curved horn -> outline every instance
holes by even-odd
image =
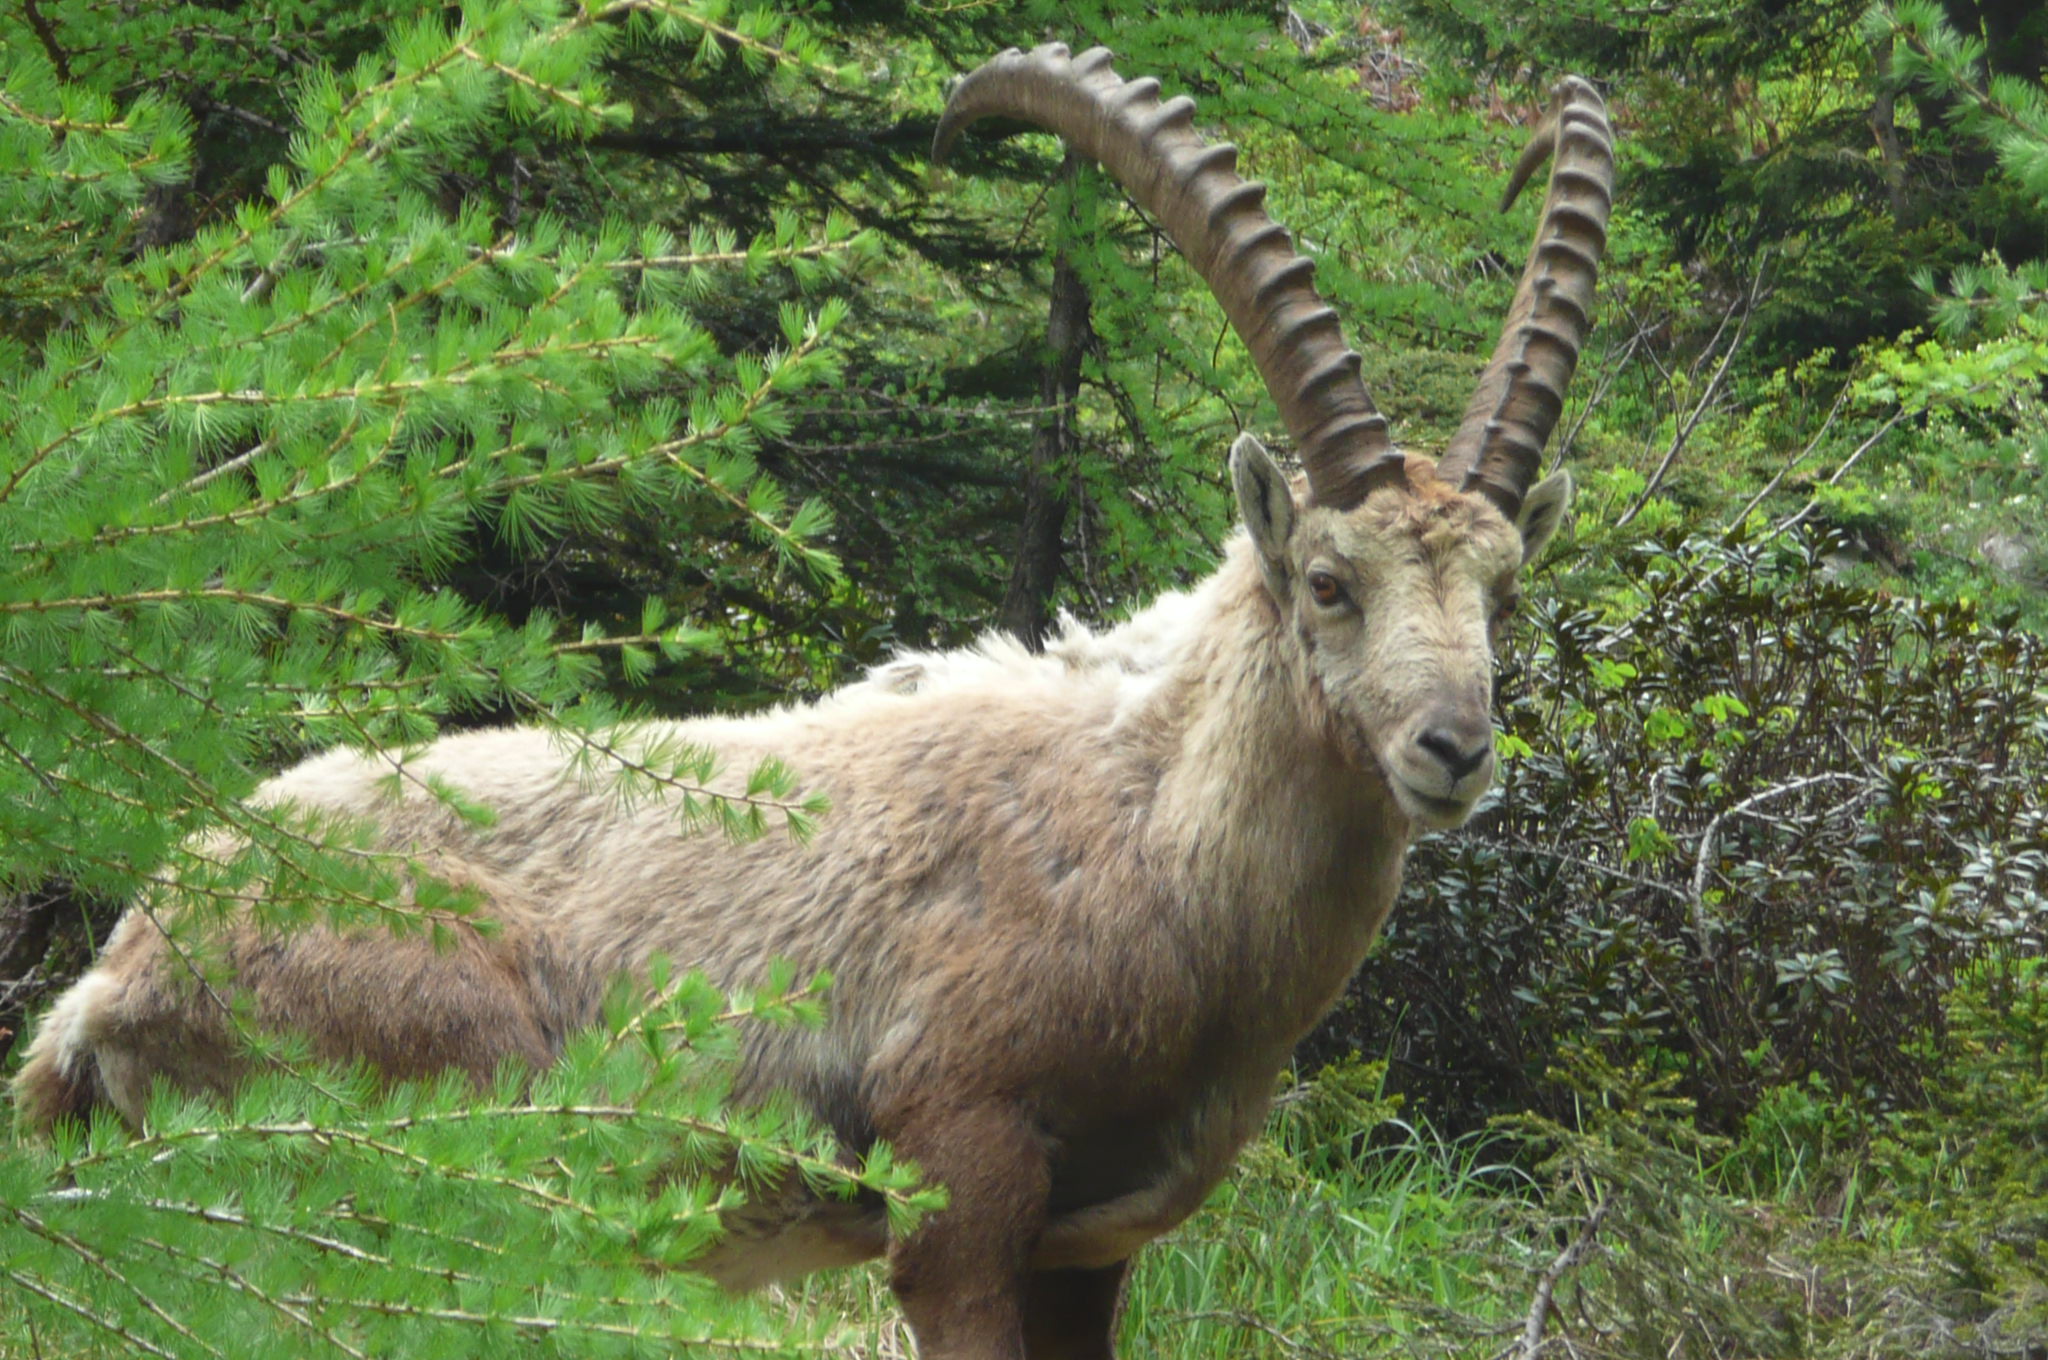
[[[1153,215],[1217,297],[1251,355],[1300,453],[1314,502],[1348,509],[1382,481],[1402,478],[1404,464],[1361,381],[1359,356],[1346,347],[1335,312],[1324,305],[1312,287],[1313,262],[1294,253],[1288,234],[1262,211],[1264,187],[1237,177],[1235,146],[1206,143],[1192,128],[1193,101],[1183,96],[1161,103],[1154,79],[1123,80],[1111,69],[1112,53],[1099,47],[1072,58],[1064,45],[1050,43],[1027,54],[1009,49],[961,80],[947,103],[934,140],[933,159],[941,162],[965,126],[990,115],[1021,119],[1062,136],[1072,148],[1102,164],[1144,210]]]
[[[1568,76],[1554,88],[1552,107],[1516,165],[1502,203],[1504,212],[1545,158],[1554,158],[1542,217],[1501,338],[1461,422],[1438,464],[1438,477],[1490,496],[1512,523],[1540,467],[1543,448],[1561,413],[1564,393],[1590,325],[1590,311],[1611,208],[1614,172],[1612,135],[1601,96],[1583,79]]]

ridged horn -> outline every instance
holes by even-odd
[[[1247,347],[1296,445],[1316,503],[1349,509],[1381,482],[1402,478],[1404,464],[1361,380],[1359,356],[1346,346],[1335,312],[1323,304],[1312,285],[1313,262],[1295,253],[1287,233],[1262,210],[1264,187],[1236,175],[1234,145],[1208,143],[1192,128],[1193,101],[1183,96],[1161,103],[1154,79],[1123,80],[1111,69],[1112,53],[1099,47],[1072,58],[1064,45],[1050,43],[1025,54],[1011,48],[965,77],[955,88],[941,118],[932,148],[934,163],[942,161],[964,128],[982,117],[1017,118],[1059,135],[1075,150],[1103,165],[1141,207],[1155,218],[1208,285]]]
[[[1504,212],[1545,159],[1553,162],[1546,199],[1532,248],[1499,342],[1458,429],[1438,464],[1439,478],[1488,495],[1513,523],[1540,468],[1543,448],[1561,413],[1564,393],[1588,332],[1599,264],[1605,245],[1614,179],[1613,138],[1600,94],[1582,78],[1568,76],[1554,88],[1551,108],[1516,165],[1501,206]]]

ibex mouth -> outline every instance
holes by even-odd
[[[1432,830],[1449,830],[1459,827],[1468,819],[1478,802],[1477,796],[1464,800],[1426,794],[1397,779],[1391,782],[1396,797],[1413,819]]]

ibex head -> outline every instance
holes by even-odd
[[[1270,390],[1301,457],[1306,486],[1291,487],[1256,440],[1241,436],[1230,459],[1241,511],[1310,705],[1331,726],[1330,736],[1362,765],[1379,769],[1405,812],[1425,826],[1460,824],[1492,779],[1493,738],[1489,709],[1493,635],[1517,595],[1516,575],[1555,531],[1571,492],[1563,472],[1532,486],[1586,332],[1612,195],[1612,141],[1600,96],[1583,80],[1567,79],[1512,178],[1507,203],[1545,158],[1555,155],[1544,212],[1504,332],[1457,432],[1437,464],[1402,454],[1369,397],[1335,315],[1312,288],[1313,265],[1263,211],[1264,187],[1236,176],[1234,146],[1207,143],[1193,130],[1191,99],[1157,100],[1158,82],[1118,78],[1102,48],[1072,58],[1063,45],[1003,54],[964,79],[951,98],[935,139],[936,159],[969,123],[990,115],[1024,119],[1061,135],[1079,152],[1100,162],[1162,226],[1216,295]]]
[[[1362,765],[1378,767],[1405,812],[1424,827],[1449,827],[1462,823],[1490,782],[1493,769],[1493,731],[1490,710],[1493,640],[1518,598],[1518,569],[1540,552],[1562,516],[1572,488],[1562,471],[1535,486],[1513,524],[1489,501],[1439,479],[1424,460],[1399,483],[1375,490],[1348,510],[1296,496],[1261,445],[1247,434],[1232,448],[1232,470],[1243,517],[1271,594],[1287,621],[1309,705],[1330,726],[1330,738]]]

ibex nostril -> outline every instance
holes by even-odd
[[[1446,730],[1434,728],[1424,731],[1417,739],[1417,744],[1440,762],[1446,769],[1454,783],[1474,771],[1485,761],[1491,750],[1491,734],[1469,748]]]

